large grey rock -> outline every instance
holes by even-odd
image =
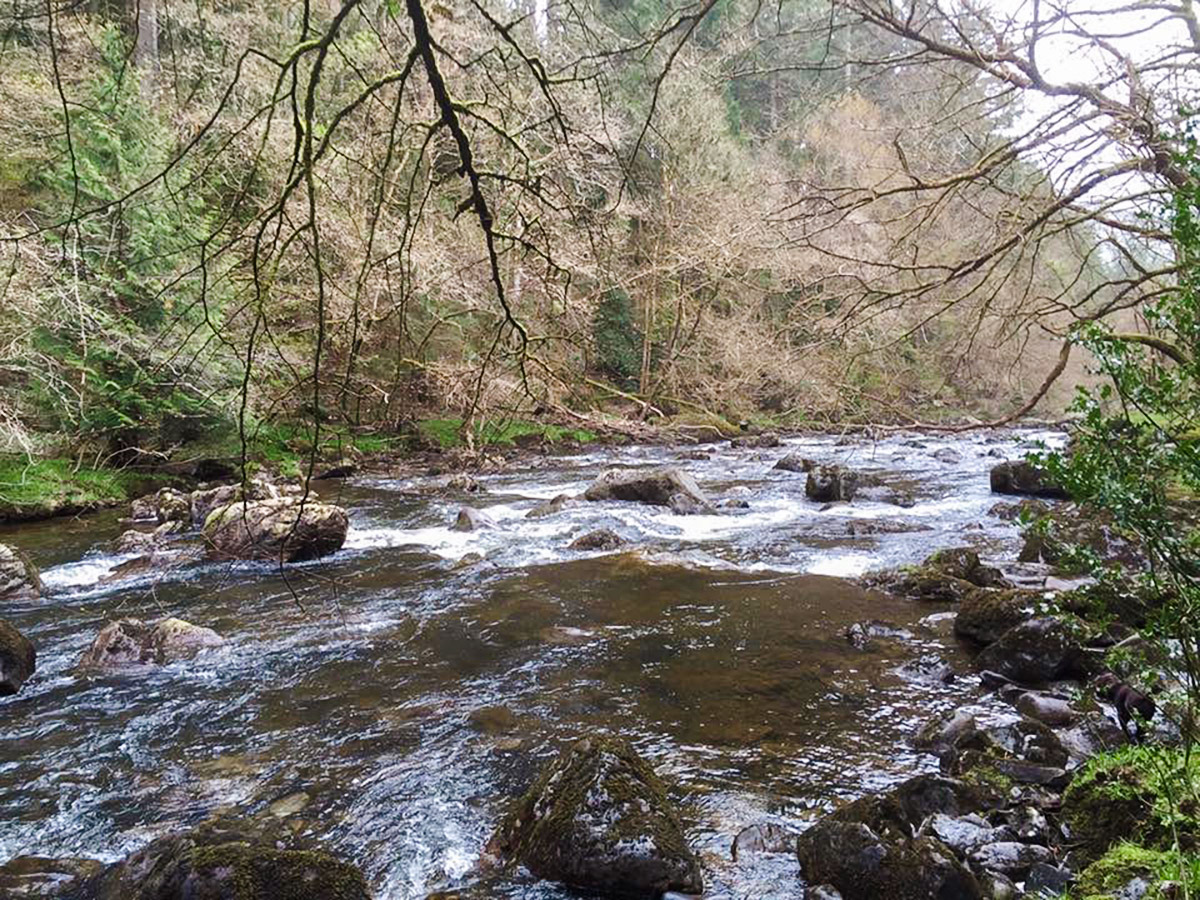
[[[1053,853],[1046,847],[1013,841],[1002,841],[981,846],[970,854],[969,861],[973,868],[983,871],[997,871],[1019,881],[1024,879],[1035,864],[1048,864],[1054,860]]]
[[[1079,713],[1065,699],[1035,692],[1026,692],[1019,696],[1015,705],[1018,711],[1024,715],[1053,727],[1069,725],[1079,718]]]
[[[1050,481],[1045,472],[1026,460],[1008,461],[1000,462],[990,470],[990,484],[992,492],[1011,495],[1023,495],[1056,499],[1068,499],[1069,495],[1064,489]]]
[[[809,471],[805,487],[806,496],[813,501],[824,503],[852,500],[858,488],[860,479],[858,474],[850,470],[834,465],[818,466]]]
[[[90,647],[84,653],[79,664],[82,669],[110,669],[142,665],[163,664],[190,657],[204,649],[220,646],[224,641],[215,631],[175,618],[166,618],[150,624],[135,618],[125,618],[108,624],[100,631]]]
[[[204,521],[204,535],[208,542],[210,556],[219,559],[253,559],[283,562],[293,562],[313,559],[334,553],[342,547],[348,530],[348,515],[342,508],[310,499],[304,501],[291,497],[279,497],[273,499],[243,503],[237,502],[213,510]]]
[[[24,555],[9,545],[0,544],[0,604],[7,604],[35,598],[40,594],[41,584],[38,572]]]
[[[680,495],[689,498],[702,508],[712,508],[712,504],[691,475],[677,468],[662,468],[651,470],[637,470],[633,471],[611,470],[604,473],[585,490],[584,496],[587,501],[613,500],[644,503],[661,506],[671,506],[673,496]]]
[[[0,696],[9,696],[17,693],[36,669],[36,652],[33,644],[18,630],[6,620],[0,618]]]
[[[1053,618],[1034,618],[1016,625],[1008,630],[996,641],[980,652],[975,661],[979,668],[991,671],[1019,683],[1043,683],[1081,673],[1085,670],[1083,650],[1078,640],[1061,621]]]
[[[1015,837],[1013,831],[1005,826],[993,827],[976,814],[958,817],[937,813],[927,819],[922,825],[919,834],[935,837],[953,850],[962,859],[979,847],[997,842],[1010,840]]]
[[[651,768],[628,744],[616,738],[592,737],[577,741],[548,766],[533,787],[516,803],[490,843],[493,850],[507,860],[522,864],[537,877],[561,882],[574,889],[615,897],[655,897],[669,891],[699,894],[704,890],[699,862],[688,847],[678,819],[667,797],[665,787]]]

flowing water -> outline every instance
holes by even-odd
[[[105,549],[122,528],[115,512],[0,531],[0,540],[25,548],[43,569],[44,596],[2,612],[37,644],[40,669],[19,696],[0,699],[0,861],[21,854],[117,859],[159,835],[224,810],[275,815],[360,864],[382,900],[407,900],[472,882],[474,865],[508,798],[520,792],[562,743],[588,733],[615,732],[629,739],[668,778],[705,868],[710,899],[792,896],[798,871],[787,853],[742,864],[730,859],[730,840],[742,827],[766,821],[798,829],[836,803],[936,766],[934,758],[908,750],[904,739],[932,713],[976,698],[976,678],[941,681],[926,663],[937,656],[966,673],[969,661],[950,635],[947,609],[869,594],[838,578],[919,561],[937,548],[972,543],[992,562],[1014,558],[1017,528],[989,514],[988,468],[1053,433],[1005,432],[949,439],[897,434],[880,441],[805,436],[768,451],[710,447],[711,459],[679,462],[672,448],[634,447],[527,459],[482,481],[487,493],[467,496],[432,489],[436,479],[359,479],[323,491],[352,511],[347,546],[332,558],[282,571],[264,565],[203,565],[157,580],[102,581],[123,558]],[[77,676],[74,663],[107,619],[166,613],[217,629],[228,643],[185,662],[123,674]],[[681,464],[716,498],[743,497],[750,508],[689,517],[633,504],[584,504],[538,520],[523,517],[539,500],[580,491],[605,468],[663,465]],[[875,473],[904,494],[904,505],[867,499],[825,508],[804,499],[804,476],[770,468],[789,451]],[[612,527],[632,543],[633,551],[600,555],[566,550],[573,536],[596,527]],[[904,628],[910,635],[857,651],[843,636],[848,624],[876,618]],[[487,886],[487,897],[569,898],[563,888],[513,876]],[[462,504],[486,509],[499,527],[465,534],[448,528]],[[486,557],[474,566],[454,566],[469,551]]]

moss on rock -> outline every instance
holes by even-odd
[[[1139,879],[1152,886],[1165,881],[1188,885],[1189,895],[1195,896],[1200,890],[1200,856],[1181,856],[1175,852],[1151,849],[1129,842],[1121,842],[1109,849],[1105,854],[1083,870],[1077,884],[1070,894],[1071,900],[1116,900],[1131,883]]]
[[[669,802],[666,789],[651,767],[626,742],[610,737],[592,737],[578,741],[545,768],[537,782],[515,805],[502,823],[491,846],[509,860],[519,862],[540,878],[560,881],[572,887],[617,897],[649,897],[671,890],[698,894],[703,888],[699,863],[688,847],[680,823]]]
[[[954,623],[955,635],[985,645],[995,642],[1009,629],[1029,619],[1035,614],[1037,602],[1040,596],[1037,592],[1021,590],[989,591],[977,589],[964,599],[960,605]]]
[[[214,845],[192,849],[179,873],[184,876],[178,893],[160,899],[209,898],[216,900],[366,900],[370,897],[369,889],[360,871],[354,866],[321,851],[307,850],[281,850],[259,847],[244,843]]]
[[[1177,832],[1183,842],[1183,850],[1194,852],[1200,844],[1200,810],[1185,785],[1200,783],[1200,757],[1193,755],[1187,763],[1181,749],[1151,746],[1127,747],[1093,757],[1076,774],[1063,797],[1063,817],[1082,856],[1086,859],[1097,859],[1116,843],[1129,839],[1151,849],[1166,849]]]

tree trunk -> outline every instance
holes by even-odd
[[[157,0],[131,0],[131,18],[135,27],[135,44],[133,62],[140,74],[143,93],[148,95],[152,92],[160,65],[158,42],[158,29]]]

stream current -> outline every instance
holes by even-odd
[[[205,564],[152,580],[103,581],[122,560],[107,549],[123,528],[120,511],[0,530],[0,540],[21,547],[42,569],[44,596],[0,612],[36,643],[39,670],[18,696],[0,699],[0,861],[24,854],[119,859],[159,835],[222,811],[274,815],[362,866],[380,900],[415,900],[466,884],[507,799],[521,792],[565,741],[607,731],[628,738],[669,782],[705,871],[707,899],[795,896],[799,868],[789,853],[733,862],[730,840],[748,824],[775,823],[797,831],[840,802],[936,767],[935,758],[908,749],[907,737],[934,712],[981,700],[976,678],[929,675],[935,657],[966,673],[969,657],[951,636],[949,609],[864,592],[840,579],[919,561],[938,548],[970,544],[998,565],[1016,558],[1018,528],[990,514],[989,467],[1061,436],[1053,432],[1008,431],[949,438],[897,433],[880,440],[806,435],[765,451],[707,446],[708,460],[679,460],[678,448],[630,446],[524,459],[500,473],[478,477],[487,493],[467,495],[435,490],[436,478],[360,478],[320,490],[352,512],[347,546],[331,558],[281,571],[266,564]],[[185,662],[120,674],[76,675],[74,665],[105,621],[127,615],[151,619],[171,614],[218,630],[228,643]],[[562,493],[576,494],[605,469],[666,465],[689,470],[713,499],[744,498],[750,508],[690,517],[636,504],[591,502],[536,520],[524,516],[536,503]],[[804,498],[805,475],[771,469],[789,452],[879,475],[905,503],[864,499],[825,508]],[[519,874],[488,885],[485,896],[549,900],[573,894]],[[843,636],[848,625],[882,619],[912,635],[858,651]],[[574,536],[603,526],[628,539],[631,551],[602,554],[566,550]],[[497,528],[463,533],[449,527],[464,504],[484,509]],[[482,564],[454,567],[469,551],[484,555]]]

